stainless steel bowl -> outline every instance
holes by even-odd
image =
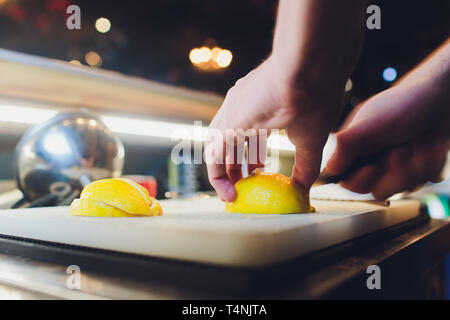
[[[82,181],[95,180],[121,176],[124,160],[124,148],[120,141],[105,125],[98,117],[88,112],[83,111],[70,113],[61,113],[46,122],[32,128],[26,132],[17,145],[14,157],[14,172],[19,188],[28,200],[35,200],[51,193],[51,186],[56,182],[64,182],[70,185],[74,190],[81,189],[83,185]]]

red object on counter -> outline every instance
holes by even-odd
[[[157,192],[157,183],[156,179],[152,176],[136,175],[130,175],[128,176],[122,176],[122,178],[130,179],[131,180],[137,183],[142,186],[148,190],[150,196],[156,198]]]

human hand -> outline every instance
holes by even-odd
[[[293,180],[307,192],[319,173],[322,151],[329,132],[334,126],[340,114],[345,84],[358,55],[363,33],[365,1],[353,0],[344,3],[325,0],[308,0],[298,1],[280,0],[271,56],[257,68],[238,81],[228,92],[222,106],[210,125],[210,134],[215,131],[221,133],[207,143],[205,151],[208,164],[208,173],[210,181],[223,201],[233,201],[237,195],[233,184],[241,177],[240,157],[242,158],[243,137],[234,133],[227,135],[226,131],[231,129],[245,131],[252,129],[256,131],[263,129],[287,129],[288,137],[296,148]],[[249,150],[249,160],[254,159],[254,163],[249,164],[248,171],[263,167],[266,143],[264,133],[259,132],[257,150]],[[227,155],[226,145],[233,147]]]
[[[384,199],[394,194],[404,191],[411,191],[428,181],[434,181],[439,180],[442,169],[445,164],[449,147],[450,128],[449,87],[448,76],[443,74],[438,75],[432,71],[429,64],[421,68],[427,70],[417,70],[393,87],[376,95],[356,108],[336,136],[337,142],[336,151],[330,159],[324,171],[325,175],[330,176],[341,174],[361,158],[377,154],[376,162],[366,165],[357,170],[347,179],[340,184],[344,187],[358,193],[372,193],[376,199]],[[445,69],[441,65],[440,72]]]
[[[221,108],[211,123],[209,132],[220,132],[214,138],[207,142],[205,153],[211,157],[208,163],[208,172],[209,180],[221,199],[227,201],[233,201],[237,195],[233,184],[242,177],[242,153],[237,150],[243,150],[245,140],[236,138],[236,131],[240,130],[244,132],[250,129],[258,130],[263,129],[287,129],[289,138],[296,148],[296,161],[293,173],[293,179],[307,192],[319,173],[322,151],[330,130],[335,124],[340,112],[344,84],[339,83],[333,91],[328,87],[327,92],[315,91],[310,93],[298,86],[290,86],[286,75],[280,73],[271,56],[261,65],[239,80],[228,92]],[[248,172],[264,167],[264,156],[266,152],[266,134],[259,134],[257,148],[249,149],[249,159],[256,159],[253,163],[248,163]],[[227,152],[227,143],[232,145],[231,152]]]

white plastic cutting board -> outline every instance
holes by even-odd
[[[68,207],[5,210],[0,212],[0,234],[117,251],[223,265],[244,266],[258,266],[271,264],[302,255],[320,249],[406,221],[419,215],[419,202],[411,200],[391,201],[391,206],[387,207],[359,202],[329,201],[317,200],[312,202],[318,213],[304,214],[270,215],[249,215],[224,212],[224,205],[216,198],[203,199],[196,198],[183,200],[167,200],[161,202],[165,215],[158,217],[124,218],[103,218],[70,216]]]

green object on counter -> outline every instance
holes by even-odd
[[[172,192],[179,192],[179,170],[178,165],[173,162],[169,156],[168,163],[168,190]]]
[[[450,212],[449,197],[446,195],[430,194],[428,194],[424,196],[423,200],[425,203],[428,209],[429,213],[432,218],[438,218],[440,219],[450,217]]]

